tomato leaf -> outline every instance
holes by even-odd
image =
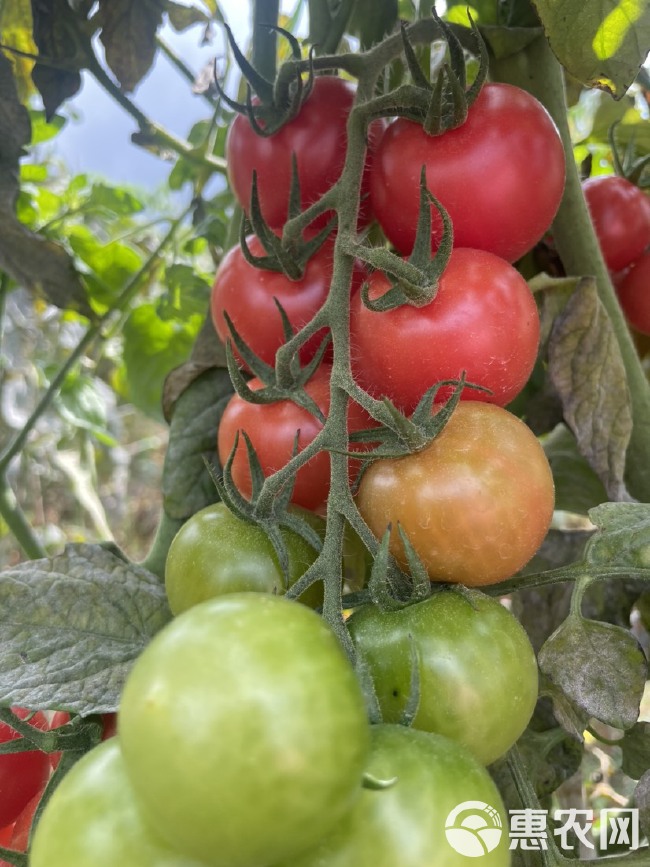
[[[560,3],[555,0],[532,0],[540,18],[552,49],[560,62],[571,75],[589,87],[598,87],[609,92],[616,98],[622,97],[633,82],[646,56],[650,37],[650,7],[645,0],[564,0]]]
[[[175,30],[180,32],[198,23],[206,25],[210,20],[209,16],[203,11],[194,6],[188,6],[178,3],[173,0],[164,0],[164,9],[168,16],[170,24]]]
[[[623,753],[621,769],[625,774],[633,779],[640,780],[650,767],[650,722],[639,722],[627,731],[619,743]]]
[[[633,576],[647,578],[650,574],[650,505],[641,503],[605,503],[589,511],[589,518],[599,529],[588,544],[585,552],[586,570],[594,566],[615,566],[627,576],[632,572],[641,574]]]
[[[152,65],[156,50],[156,32],[162,21],[163,8],[159,0],[140,0],[136,4],[130,0],[99,0],[98,16],[102,24],[100,38],[105,50],[106,62],[115,75],[124,91],[133,91]]]
[[[578,450],[576,439],[564,424],[559,424],[544,440],[544,450],[551,466],[555,483],[555,509],[563,511],[586,515],[589,509],[607,500],[607,493],[601,481]]]
[[[81,86],[80,59],[83,55],[78,28],[77,17],[66,0],[32,0],[33,36],[39,54],[44,57],[45,63],[37,62],[32,73],[32,79],[42,98],[47,119],[52,118],[58,108],[64,101],[77,93]]]
[[[164,464],[162,486],[164,509],[170,517],[183,520],[208,505],[218,500],[217,491],[206,468],[205,459],[213,463],[216,459],[216,434],[220,418],[226,405],[232,394],[232,387],[227,373],[224,369],[213,368],[202,373],[180,396],[176,402],[170,428],[169,442]]]
[[[588,715],[616,728],[626,729],[632,727],[637,720],[647,674],[647,661],[637,641],[627,630],[611,624],[587,619],[572,613],[546,642],[539,653],[539,666],[547,678]]]
[[[116,710],[123,683],[132,663],[153,636],[170,618],[164,588],[159,579],[141,567],[127,562],[101,546],[80,544],[69,546],[57,557],[22,563],[0,574],[0,704],[25,706],[35,709],[63,708],[84,715]]]
[[[554,325],[548,342],[548,362],[550,379],[562,402],[566,422],[575,434],[579,449],[599,476],[612,500],[629,500],[624,482],[625,456],[632,429],[632,417],[629,391],[620,350],[609,318],[598,296],[595,281],[590,277],[580,281]]]

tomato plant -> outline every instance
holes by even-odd
[[[650,251],[642,254],[621,277],[616,284],[616,290],[622,308],[629,323],[641,334],[650,335]]]
[[[230,127],[226,143],[226,157],[231,188],[241,205],[247,212],[250,206],[253,172],[257,175],[258,191],[262,214],[271,228],[281,229],[287,219],[293,156],[296,160],[303,209],[314,203],[338,180],[344,164],[346,149],[346,124],[354,101],[355,89],[351,83],[340,78],[329,76],[317,76],[314,81],[312,91],[296,116],[277,132],[268,137],[259,135],[244,115],[237,116]],[[371,132],[371,146],[381,130],[381,124],[375,124]],[[313,226],[324,225],[322,218]]]
[[[538,675],[535,655],[525,631],[515,617],[497,601],[478,593],[468,596],[456,591],[442,591],[419,603],[394,611],[383,611],[375,605],[362,606],[354,612],[348,623],[353,640],[372,677],[385,723],[399,723],[409,698],[412,665],[418,665],[419,705],[412,727],[444,735],[468,748],[486,766],[499,758],[515,743],[530,721],[538,696]]]
[[[583,190],[605,262],[612,272],[621,271],[633,263],[650,244],[650,198],[631,182],[619,176],[606,175],[588,178],[583,184]]]
[[[114,737],[94,748],[76,763],[57,788],[47,805],[36,828],[30,854],[30,867],[86,867],[91,864],[101,867],[114,867],[118,864],[124,867],[201,867],[200,862],[172,850],[153,833],[142,813],[128,780],[118,740]]]
[[[370,178],[372,208],[389,240],[404,254],[410,254],[414,244],[419,204],[420,167],[425,166],[428,190],[442,203],[453,221],[455,246],[486,250],[513,262],[532,248],[548,228],[559,206],[564,186],[565,162],[562,144],[554,123],[544,107],[527,92],[507,84],[494,83],[485,85],[463,124],[438,136],[428,135],[419,124],[401,117],[388,126],[377,145]],[[442,225],[437,211],[432,207],[432,243],[435,248],[440,240]]]
[[[46,754],[37,750],[27,751],[0,755],[0,828],[12,823],[35,795],[43,789],[51,771],[49,758]],[[20,735],[6,723],[0,721],[0,744],[18,739]],[[29,721],[35,728],[47,729],[47,720],[43,713],[39,712],[32,716]],[[21,720],[30,717],[30,710],[13,707],[13,711]]]
[[[224,465],[233,448],[237,432],[245,431],[253,445],[265,475],[269,475],[285,466],[291,458],[297,434],[299,453],[322,431],[322,423],[308,411],[287,400],[266,404],[252,404],[234,394],[224,411],[218,431],[218,451],[220,463]],[[318,453],[297,471],[292,502],[312,511],[323,509],[329,490],[330,455],[323,451]],[[240,436],[232,466],[232,477],[237,488],[248,498],[252,492],[250,472],[245,441]],[[330,401],[329,368],[323,366],[305,386],[305,391],[316,403],[324,415],[328,414]],[[350,402],[348,413],[348,430],[352,432],[373,426],[367,415],[356,403]],[[254,379],[247,383],[252,390],[260,389],[260,380]]]
[[[282,318],[277,303],[281,305],[295,331],[308,323],[327,299],[332,276],[332,245],[328,242],[310,258],[301,279],[292,281],[284,274],[257,268],[247,262],[239,246],[232,248],[223,259],[216,275],[211,298],[212,318],[218,335],[224,343],[230,338],[230,332],[223,313],[228,314],[239,335],[256,355],[268,364],[274,365],[276,351],[285,341]],[[301,348],[300,357],[304,364],[314,356],[326,334],[326,330],[319,330]],[[265,253],[259,240],[253,235],[247,242],[253,255],[261,256]],[[356,268],[352,285],[353,292],[359,287],[363,274],[362,269]]]
[[[464,748],[441,736],[393,725],[374,725],[372,729],[372,748],[367,770],[374,779],[393,782],[384,788],[364,790],[357,802],[332,835],[311,853],[290,862],[292,867],[394,867],[465,867],[472,857],[487,867],[508,867],[510,859],[506,832],[507,822],[505,809],[498,790],[485,769]],[[466,805],[466,809],[453,814],[460,805]],[[287,862],[277,867],[290,867]]]
[[[303,605],[275,596],[248,593],[219,597],[191,608],[162,630],[140,656],[127,681],[118,716],[118,732],[130,780],[155,828],[175,847],[209,863],[245,867],[291,857],[315,844],[349,809],[358,794],[368,745],[368,728],[363,697],[353,671],[333,633],[318,615]],[[191,733],[187,729],[188,714],[193,721]]]
[[[505,405],[519,393],[528,379],[536,359],[539,341],[539,318],[534,298],[523,277],[503,259],[481,250],[455,249],[439,281],[436,298],[424,307],[404,306],[385,312],[374,312],[364,305],[359,294],[352,300],[351,333],[353,371],[358,381],[375,396],[388,396],[402,411],[411,412],[429,387],[444,379],[459,379],[464,370],[467,381],[488,388],[489,392],[466,389],[462,397]],[[380,272],[374,272],[369,279],[369,296],[374,301],[386,292],[391,282]],[[436,397],[441,400],[449,396],[451,388],[442,388]]]
[[[380,538],[391,525],[391,551],[400,561],[405,562],[404,552],[396,529],[399,524],[426,568],[432,581],[458,582],[470,586],[489,585],[511,577],[528,562],[538,549],[549,527],[554,507],[554,486],[550,467],[540,443],[524,423],[506,410],[491,404],[462,400],[440,434],[422,450],[401,458],[380,460],[371,465],[362,478],[357,498],[359,510],[375,535]]]
[[[282,531],[289,558],[288,585],[270,540],[261,528],[238,518],[221,502],[199,511],[186,522],[172,541],[166,562],[165,575],[166,590],[172,613],[177,614],[206,599],[233,592],[254,591],[281,594],[303,574],[316,558],[317,552],[297,534],[287,530]],[[316,606],[322,604],[322,585],[313,585],[299,601]],[[311,524],[323,531],[323,521],[318,516],[301,509],[300,514]]]

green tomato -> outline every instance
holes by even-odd
[[[187,520],[175,536],[169,549],[165,570],[165,584],[171,610],[176,615],[205,600],[226,594],[249,591],[283,594],[287,588],[287,584],[270,539],[262,529],[237,517],[221,502],[202,509]],[[287,548],[289,560],[288,586],[292,586],[300,578],[317,557],[317,551],[296,533],[284,529],[282,533]],[[323,599],[322,582],[316,582],[300,597],[300,601],[313,607],[321,606]],[[305,510],[295,509],[320,534],[324,535],[324,522],[322,518]]]
[[[202,867],[198,861],[173,851],[145,824],[126,774],[118,740],[114,738],[102,743],[81,758],[66,775],[48,802],[35,831],[30,854],[30,867],[133,867]]]
[[[486,770],[461,746],[441,736],[392,725],[373,726],[371,754],[367,768],[368,774],[377,780],[392,783],[383,788],[365,789],[355,805],[330,836],[326,838],[311,852],[296,859],[283,861],[275,867],[466,867],[473,863],[485,867],[508,867],[510,860],[508,845],[506,812],[497,788]]]
[[[538,696],[538,673],[534,651],[523,628],[513,615],[499,602],[476,591],[449,591],[437,592],[424,601],[396,611],[382,611],[373,604],[359,608],[348,621],[350,633],[360,655],[368,665],[376,690],[384,722],[400,722],[409,697],[414,653],[418,658],[419,686],[419,706],[412,725],[416,728],[444,735],[464,745],[484,764],[489,764],[507,751],[524,731],[532,715]]]
[[[156,831],[174,847],[216,867],[260,867],[310,849],[348,812],[358,795],[369,744],[369,730],[362,691],[334,633],[314,611],[289,599],[265,594],[243,593],[215,598],[189,609],[166,626],[140,655],[127,679],[118,715],[118,731],[131,783]]]

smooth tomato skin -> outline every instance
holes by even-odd
[[[146,823],[129,782],[118,740],[111,738],[94,748],[80,759],[66,775],[48,802],[35,831],[30,854],[30,867],[125,867],[202,867],[201,863],[174,851],[156,837]]]
[[[228,314],[238,333],[249,347],[267,364],[274,365],[277,349],[285,343],[282,319],[275,300],[282,306],[295,332],[307,324],[326,301],[331,283],[333,263],[333,244],[327,243],[308,260],[303,277],[295,282],[285,275],[254,267],[247,262],[239,246],[232,248],[223,259],[216,274],[211,296],[211,313],[216,332],[223,343],[230,339],[230,332],[224,317],[224,311]],[[301,362],[306,363],[314,357],[327,332],[324,328],[311,337],[300,350]],[[265,255],[258,237],[252,236],[247,240],[252,253],[257,256]],[[357,291],[363,277],[362,268],[356,267],[354,273],[351,291]]]
[[[298,431],[298,451],[302,451],[315,438],[322,428],[322,424],[315,416],[288,400],[267,404],[249,404],[235,393],[225,408],[218,430],[218,452],[220,463],[224,466],[233,448],[237,432],[245,430],[252,442],[266,476],[284,467],[292,456],[295,438]],[[330,459],[327,452],[321,451],[297,471],[292,499],[293,503],[311,511],[318,511],[325,506],[330,486]],[[237,488],[248,499],[252,492],[250,471],[245,443],[241,434],[232,466],[232,477]],[[305,389],[326,416],[330,410],[330,368],[322,367],[306,385]],[[348,432],[372,427],[372,419],[356,404],[350,401],[348,413]],[[247,383],[253,391],[262,385],[257,378]]]
[[[296,155],[300,185],[302,210],[315,202],[338,180],[343,168],[347,144],[347,121],[354,101],[355,89],[351,83],[333,76],[317,76],[312,91],[296,116],[270,137],[258,136],[245,116],[239,114],[232,123],[227,136],[225,150],[230,185],[243,210],[248,212],[250,206],[253,171],[257,172],[258,190],[262,214],[272,229],[280,230],[287,220],[289,195],[292,173],[292,154]],[[368,167],[372,158],[372,148],[383,128],[383,121],[370,125]],[[369,219],[368,205],[362,201],[361,214],[362,223]],[[328,220],[321,218],[311,226],[323,226]],[[363,184],[362,195],[367,194],[367,181]]]
[[[285,578],[270,540],[262,529],[237,517],[222,502],[207,507],[189,518],[173,539],[168,552],[165,570],[165,585],[171,612],[176,615],[207,599],[230,593],[245,592],[285,593],[288,587],[300,578],[317,557],[317,551],[297,534],[287,530],[282,531],[289,557],[289,582]],[[323,601],[322,583],[318,582],[300,597],[300,601],[318,607]],[[310,524],[325,524],[321,518],[304,510],[299,511]]]
[[[529,724],[538,696],[538,674],[535,654],[525,631],[515,617],[498,601],[477,593],[468,598],[457,592],[440,592],[419,603],[394,611],[383,611],[374,605],[366,605],[356,610],[347,622],[353,641],[373,680],[384,723],[399,723],[409,698],[413,647],[417,651],[420,701],[412,727],[446,736],[467,748],[483,764],[488,765],[507,752]]]
[[[247,592],[209,600],[183,613],[159,632],[137,660],[126,682],[118,717],[118,739],[121,743],[129,778],[155,829],[175,847],[217,867],[257,867],[297,855],[316,844],[347,812],[358,795],[369,744],[369,732],[363,695],[353,670],[333,632],[313,610],[282,597]]]
[[[42,790],[50,774],[51,769],[49,756],[37,749],[18,753],[0,755],[0,827],[4,827],[14,822],[33,797]],[[20,738],[19,734],[7,724],[0,722],[0,744]],[[48,726],[47,719],[42,712],[38,712],[29,720],[32,726],[45,730]],[[27,718],[31,712],[22,708],[12,707],[13,712],[21,719]]]
[[[388,526],[392,526],[390,552],[406,566],[406,560],[396,527],[399,523],[422,561],[432,581],[458,583],[471,587],[495,584],[512,576],[528,562],[540,547],[549,527],[554,509],[554,486],[551,470],[542,447],[530,429],[518,418],[499,406],[472,401],[461,401],[440,434],[422,450],[399,459],[381,459],[372,464],[362,478],[357,496],[359,511],[376,537],[381,540]]]
[[[491,393],[465,388],[463,399],[489,401],[503,406],[516,397],[528,380],[537,356],[540,331],[539,316],[534,298],[526,282],[516,269],[503,259],[482,250],[455,249],[440,279],[436,298],[424,307],[403,306],[387,312],[375,313],[364,305],[359,294],[353,298],[351,312],[352,370],[359,383],[376,397],[387,396],[403,411],[412,412],[427,389],[438,381],[459,378],[464,369],[467,381],[490,389]],[[370,297],[374,299],[384,294],[391,284],[382,272],[375,272],[369,277]],[[442,388],[437,395],[438,401],[448,398],[452,388]]]
[[[465,867],[474,860],[483,867],[510,867],[507,814],[497,788],[486,770],[461,746],[441,736],[395,725],[374,725],[372,729],[372,746],[367,772],[378,780],[396,780],[391,786],[377,790],[365,789],[350,812],[339,824],[335,832],[312,851],[301,858],[283,862],[275,867],[404,867]],[[456,851],[449,843],[445,826],[447,818],[454,809],[467,801],[488,805],[498,816],[495,825],[489,822],[499,843],[489,852],[478,843],[478,835],[473,834],[477,858],[470,858]]]
[[[491,83],[484,86],[462,125],[439,136],[429,136],[418,123],[401,118],[389,124],[377,146],[370,176],[371,206],[386,236],[402,254],[409,255],[414,244],[418,213],[421,166],[426,166],[427,187],[449,212],[454,228],[455,246],[487,250],[512,262],[521,257],[539,241],[552,222],[560,203],[564,187],[565,161],[562,143],[554,123],[547,111],[533,96],[514,86],[500,83]],[[432,205],[432,247],[436,248],[440,239],[442,224],[438,213]]]
[[[592,177],[584,181],[582,186],[587,204],[606,265],[610,271],[615,272],[625,269],[635,261],[650,244],[650,200],[647,195],[631,182],[619,176],[608,175]]]
[[[619,282],[616,283],[616,290],[621,307],[630,325],[643,335],[650,335],[650,251],[642,254],[632,265]]]

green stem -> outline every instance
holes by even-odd
[[[601,253],[585,201],[573,152],[568,123],[563,71],[551,50],[545,37],[540,37],[516,54],[497,60],[492,58],[490,70],[495,78],[522,87],[539,99],[553,117],[563,141],[566,159],[566,184],[563,199],[553,225],[554,239],[567,274],[577,276],[594,275],[597,281],[599,296],[611,320],[622,355],[630,391],[633,420],[633,431],[627,452],[626,479],[631,494],[642,501],[650,501],[650,387],[616,297],[615,291]]]
[[[26,556],[31,559],[38,559],[46,557],[46,552],[38,540],[17,501],[3,474],[0,478],[0,514],[14,536]]]
[[[256,71],[270,81],[275,80],[276,70],[277,44],[277,34],[275,30],[270,28],[277,26],[279,17],[280,7],[279,0],[254,0],[253,9],[252,36],[252,64]]]

